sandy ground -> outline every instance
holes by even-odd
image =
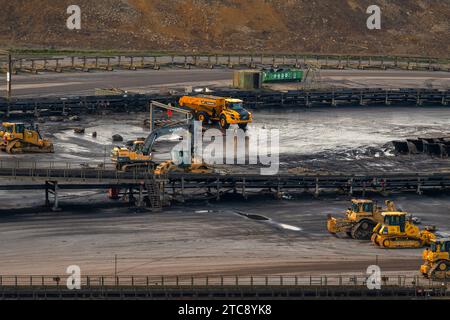
[[[68,207],[63,212],[55,213],[3,213],[0,223],[1,247],[0,274],[41,275],[64,274],[66,266],[74,264],[79,265],[84,274],[114,274],[114,256],[118,257],[118,273],[122,275],[157,275],[218,274],[227,275],[320,274],[363,273],[368,266],[378,262],[383,271],[415,274],[421,262],[421,249],[386,250],[375,247],[369,242],[335,238],[327,233],[325,224],[327,214],[339,215],[349,204],[347,197],[314,199],[307,197],[302,199],[275,201],[261,197],[246,201],[238,198],[214,202],[191,203],[182,207],[173,207],[161,213],[136,212],[128,208],[111,208],[107,203],[75,209]],[[450,230],[450,222],[448,218],[450,203],[448,196],[393,196],[399,207],[423,219],[423,224],[438,224],[442,233]],[[254,220],[238,215],[236,211],[261,215],[271,219],[267,221]],[[106,195],[92,195],[86,197],[87,201],[93,199],[106,201]],[[18,194],[9,201],[25,201]]]
[[[117,254],[119,274],[181,275],[186,274],[243,274],[250,275],[363,273],[367,267],[377,261],[384,271],[416,274],[421,261],[421,250],[384,250],[373,247],[370,243],[335,238],[326,233],[326,214],[342,212],[348,206],[349,199],[344,197],[313,199],[308,196],[278,201],[261,196],[245,201],[239,198],[225,198],[219,202],[195,202],[169,208],[161,213],[137,212],[120,202],[111,202],[103,192],[66,192],[61,200],[63,212],[52,213],[43,208],[44,192],[13,192],[1,191],[2,205],[0,223],[0,274],[64,274],[66,267],[72,264],[81,265],[84,274],[112,274],[114,270],[114,258]],[[250,126],[249,133],[262,129],[279,129],[281,170],[299,167],[312,171],[436,171],[449,169],[449,160],[420,156],[395,156],[389,144],[392,140],[417,137],[450,135],[449,123],[450,109],[444,108],[391,108],[321,108],[304,110],[258,111],[254,113],[255,123]],[[114,144],[111,139],[112,133],[121,133],[126,140],[147,136],[149,132],[141,125],[147,114],[125,114],[83,118],[79,121],[52,122],[47,119],[39,124],[43,133],[54,141],[56,154],[0,156],[2,161],[38,162],[42,167],[51,162],[70,162],[75,166],[86,162],[109,163],[109,153]],[[450,229],[450,202],[448,195],[422,196],[391,195],[401,208],[421,217],[424,224],[438,225],[441,231],[447,233]],[[171,145],[177,142],[177,136],[163,138],[155,147],[159,159],[168,159]],[[252,220],[236,214],[236,210],[262,215],[271,220],[265,221]],[[80,126],[86,127],[86,135],[74,135],[73,128]],[[108,77],[106,72],[99,76],[99,86],[103,86]],[[42,88],[29,88],[22,94],[31,94]],[[234,166],[233,170],[242,171],[242,167]],[[83,88],[72,86],[73,92]],[[98,133],[97,138],[91,138],[94,131]],[[140,79],[135,86],[143,86]],[[58,81],[70,81],[61,77]]]

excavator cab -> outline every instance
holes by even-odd
[[[140,140],[138,140],[133,142],[132,151],[133,151],[137,153],[143,153],[144,147],[144,141]]]

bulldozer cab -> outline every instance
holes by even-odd
[[[25,125],[22,123],[3,123],[2,126],[3,127],[2,130],[3,131],[6,133],[14,134],[17,133],[23,133],[25,129]]]
[[[372,201],[368,200],[352,200],[352,205],[350,209],[352,212],[359,213],[373,213],[374,208],[374,204]]]
[[[431,241],[430,250],[433,252],[448,252],[450,255],[450,239],[446,238],[448,239],[441,239],[433,240]]]
[[[400,232],[404,233],[405,232],[406,218],[406,213],[404,212],[385,212],[382,214],[384,218],[383,220],[385,226],[392,227],[398,227],[400,231]]]
[[[3,132],[15,135],[25,134],[27,130],[28,131],[36,131],[37,134],[40,139],[40,132],[31,125],[27,125],[23,123],[3,123],[2,126],[2,130]]]

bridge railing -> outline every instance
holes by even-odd
[[[88,288],[117,287],[134,287],[138,288],[153,287],[210,287],[224,286],[228,287],[237,286],[284,286],[288,287],[303,286],[333,286],[356,287],[361,286],[366,287],[370,280],[367,275],[358,274],[353,275],[276,275],[264,276],[260,275],[252,276],[250,275],[246,276],[242,275],[236,276],[231,275],[195,276],[186,275],[178,276],[170,276],[120,275],[116,276],[112,275],[86,275],[81,277],[81,287]],[[0,275],[0,289],[5,288],[18,287],[22,288],[33,287],[47,287],[52,288],[57,287],[66,288],[68,279],[70,284],[71,279],[66,275],[40,275],[28,276]],[[381,277],[381,286],[412,288],[413,287],[438,288],[450,288],[450,279],[443,279],[436,281],[419,276],[405,275],[386,275]]]
[[[109,161],[99,161],[93,160],[88,162],[78,161],[47,161],[43,160],[37,161],[28,161],[21,158],[20,159],[14,160],[9,159],[5,160],[1,159],[0,162],[0,169],[89,169],[106,170],[110,170],[115,169],[115,164]]]
[[[116,170],[116,165],[109,160],[105,161],[98,160],[80,161],[49,160],[29,161],[23,159],[11,160],[9,159],[5,160],[1,159],[0,162],[0,169],[66,169],[70,170],[77,169],[93,170],[91,169],[100,170]]]

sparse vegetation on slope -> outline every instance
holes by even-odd
[[[66,9],[74,1],[64,0],[18,0],[12,1],[0,0],[0,46],[14,48],[39,48],[105,50],[139,50],[193,52],[303,52],[347,54],[396,54],[447,57],[450,50],[450,1],[400,0],[377,0],[382,10],[382,30],[370,30],[366,29],[367,8],[374,1],[368,0],[171,0],[76,0],[82,11],[82,30],[70,31],[65,27]]]

